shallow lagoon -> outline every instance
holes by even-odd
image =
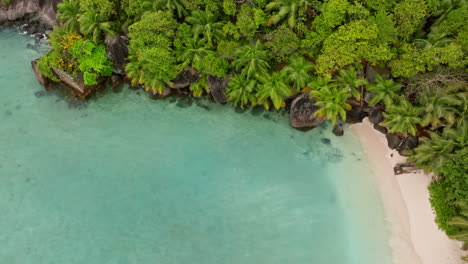
[[[270,263],[358,264],[391,263],[387,232],[381,203],[359,143],[347,129],[345,137],[335,138],[328,129],[320,128],[304,133],[290,128],[286,114],[258,111],[237,112],[230,106],[215,105],[204,99],[188,104],[182,99],[150,100],[144,92],[126,88],[120,93],[106,92],[82,106],[73,105],[55,93],[37,97],[34,93],[42,90],[31,72],[30,62],[44,51],[25,47],[35,42],[29,37],[5,30],[0,32],[0,192],[0,263],[18,264],[55,263],[119,264],[140,263],[202,263],[249,264]]]

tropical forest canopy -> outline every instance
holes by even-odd
[[[333,123],[344,121],[353,101],[380,107],[384,110],[384,126],[401,136],[419,136],[422,142],[409,156],[418,166],[439,175],[431,186],[431,201],[435,210],[439,227],[452,237],[468,242],[468,171],[467,164],[468,116],[467,59],[468,49],[468,4],[463,0],[204,0],[66,0],[59,5],[59,24],[51,35],[50,42],[52,50],[38,62],[41,72],[52,80],[59,80],[52,68],[59,68],[73,75],[81,74],[86,85],[95,85],[98,78],[112,75],[112,63],[107,60],[104,40],[106,35],[124,35],[129,37],[129,55],[125,75],[132,85],[144,87],[149,92],[162,93],[183,70],[190,69],[198,73],[200,78],[188,88],[194,96],[201,96],[210,91],[207,82],[208,75],[228,79],[227,96],[234,105],[242,108],[256,106],[279,109],[285,107],[286,100],[301,93],[310,93],[319,109],[314,116],[327,118]],[[373,80],[365,79],[363,73],[370,65],[378,72]]]

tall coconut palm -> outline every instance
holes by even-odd
[[[236,58],[232,63],[233,67],[237,70],[241,70],[245,74],[248,79],[267,74],[270,67],[268,61],[269,59],[268,52],[260,42],[261,41],[257,41],[254,45],[246,45],[239,48],[233,53]]]
[[[184,41],[184,45],[180,49],[176,49],[176,55],[177,59],[181,62],[183,66],[192,65],[192,67],[198,70],[201,70],[201,65],[203,58],[207,56],[210,52],[206,47],[206,42],[204,39],[196,38],[191,38]]]
[[[269,12],[274,11],[278,11],[267,21],[267,25],[277,24],[287,18],[288,27],[292,28],[295,26],[300,16],[307,8],[310,2],[309,0],[274,0],[269,3],[265,6],[265,11]]]
[[[63,27],[65,29],[69,32],[78,32],[79,30],[79,25],[78,20],[81,14],[79,1],[75,0],[64,0],[63,2],[58,4],[57,7],[58,8],[57,17],[59,19],[60,23]]]
[[[388,126],[391,133],[398,132],[415,135],[417,131],[417,127],[416,126],[422,122],[422,118],[420,116],[424,110],[421,107],[415,106],[410,103],[407,99],[401,97],[398,104],[393,104],[387,107],[387,113],[383,114],[385,118],[383,125]]]
[[[279,109],[285,106],[285,102],[284,101],[285,97],[291,96],[292,92],[288,85],[285,82],[285,78],[284,73],[278,72],[272,72],[274,73],[264,75],[258,77],[261,83],[258,88],[257,96],[259,104],[261,104],[268,110],[270,107],[270,99],[275,109]]]
[[[311,91],[312,96],[316,99],[315,105],[320,106],[320,108],[314,113],[314,117],[325,118],[329,119],[334,126],[337,122],[340,117],[344,122],[346,119],[346,111],[351,109],[351,105],[347,103],[347,99],[352,95],[346,90],[338,87],[334,85],[324,85],[320,89]]]
[[[167,10],[177,14],[178,17],[182,17],[188,15],[186,8],[188,6],[189,2],[190,1],[184,0],[144,0],[144,4],[143,5],[146,10],[150,11]]]
[[[340,69],[339,73],[340,74],[335,77],[335,83],[342,88],[345,89],[352,94],[355,98],[359,100],[361,96],[361,95],[358,89],[360,87],[362,87],[368,84],[367,80],[363,78],[359,78],[356,71],[354,67],[350,66],[349,68],[345,69]]]
[[[368,91],[375,94],[369,102],[370,105],[375,105],[381,102],[383,102],[387,107],[393,104],[394,99],[399,97],[399,93],[401,89],[402,85],[396,82],[392,79],[384,79],[381,75],[377,75],[375,82],[370,84],[367,88]]]
[[[223,38],[223,34],[222,29],[225,23],[224,21],[220,21],[218,13],[213,12],[208,9],[203,10],[205,11],[199,10],[194,10],[189,17],[185,18],[187,22],[192,25],[192,29],[195,37],[202,35],[207,41],[207,45],[212,45],[214,40],[219,40]]]
[[[257,89],[257,85],[258,83],[256,79],[249,79],[243,74],[237,74],[232,76],[229,82],[229,84],[226,90],[229,100],[233,102],[235,106],[239,106],[242,110],[247,104],[253,106],[257,104],[257,99],[256,95]]]
[[[314,65],[303,57],[300,57],[296,59],[292,59],[289,65],[285,67],[282,71],[284,71],[287,77],[287,80],[291,83],[293,83],[294,90],[297,92],[304,88],[311,79],[312,77],[310,73],[313,69]]]
[[[114,23],[110,21],[106,21],[106,18],[98,13],[91,10],[87,10],[79,17],[80,29],[81,33],[88,37],[92,39],[95,44],[99,43],[102,38],[103,34],[116,34],[113,30]]]

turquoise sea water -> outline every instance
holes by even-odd
[[[187,105],[183,99],[150,100],[144,92],[126,88],[120,93],[108,92],[84,105],[77,106],[55,94],[36,97],[35,92],[43,90],[32,75],[30,61],[43,52],[25,47],[34,41],[29,37],[5,30],[0,33],[0,263],[17,264],[60,264],[77,263],[96,264],[171,263],[220,264],[286,264],[386,264],[391,262],[387,230],[380,200],[360,146],[348,129],[346,137],[336,138],[327,129],[319,128],[305,133],[291,129],[285,114],[257,111],[235,112],[231,106],[215,105],[204,99]]]

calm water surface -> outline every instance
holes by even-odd
[[[258,111],[235,112],[232,107],[215,105],[203,99],[189,105],[180,99],[150,100],[144,92],[125,89],[120,93],[108,92],[82,106],[74,106],[55,93],[37,97],[34,93],[42,89],[32,75],[30,61],[45,52],[26,47],[34,42],[30,37],[3,30],[0,37],[0,263],[17,264],[123,264],[144,263],[179,264],[183,263],[210,264],[306,264],[382,264],[391,263],[387,230],[380,201],[360,146],[348,129],[346,137],[336,138],[327,129],[319,128],[305,133],[290,129],[287,116],[278,113]]]

